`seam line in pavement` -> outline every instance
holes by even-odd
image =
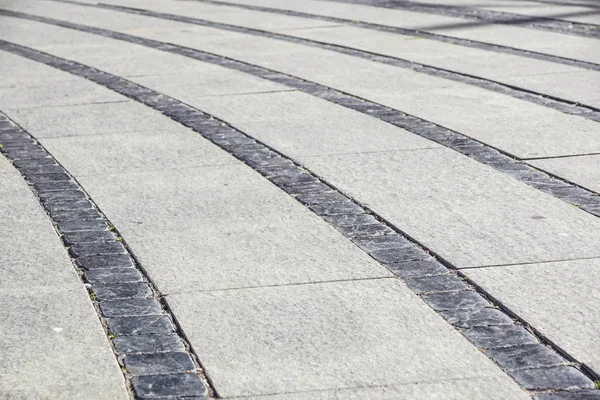
[[[69,0],[70,4],[122,12],[202,26],[283,41],[317,48],[400,68],[407,69],[423,74],[480,88],[552,109],[567,114],[577,116],[600,123],[600,109],[596,107],[562,99],[558,97],[545,94],[473,75],[436,67],[374,52],[356,49],[351,47],[302,38],[291,35],[211,21],[191,17],[134,8],[99,3],[98,5],[77,2]],[[65,0],[52,0],[60,2]]]
[[[506,267],[526,265],[547,264],[563,262],[569,261],[588,260],[595,260],[600,259],[600,257],[586,257],[582,258],[573,258],[552,260],[538,261],[527,262],[508,264],[502,264],[488,265],[468,267],[463,267],[459,269],[463,270],[476,269]]]
[[[572,158],[590,156],[600,155],[600,153],[586,153],[584,154],[576,154],[560,156],[537,157],[527,158],[523,158],[524,161],[529,161],[542,160],[551,159],[568,158]]]
[[[518,157],[443,126],[360,97],[304,79],[239,60],[200,50],[95,27],[21,13],[11,13],[13,16],[59,26],[127,42],[178,55],[241,72],[296,89],[302,92],[364,114],[395,126],[456,151],[474,160],[506,174],[534,188],[551,195],[600,218],[600,195],[582,186],[528,164]],[[0,16],[7,11],[0,9]]]
[[[0,113],[0,151],[22,175],[52,222],[66,249],[77,272],[89,292],[92,302],[125,378],[125,383],[130,396],[141,398],[161,396],[204,396],[212,391],[198,360],[171,311],[145,271],[118,232],[77,181],[37,140],[2,112]]]
[[[402,9],[419,13],[445,15],[469,20],[480,21],[477,25],[500,24],[547,31],[569,35],[592,38],[600,38],[599,25],[558,19],[550,17],[534,16],[483,9],[478,9],[473,7],[428,3],[406,0],[396,0],[391,2],[387,0],[327,0],[332,2],[357,4],[390,9]],[[565,17],[590,14],[588,12],[577,12],[564,15]],[[472,26],[472,23],[451,25],[451,27]]]
[[[279,152],[235,128],[223,121],[173,98],[125,79],[82,64],[9,42],[0,41],[0,49],[84,78],[146,105],[190,129],[224,150],[257,172],[326,221],[357,246],[397,276],[427,304],[460,332],[465,338],[482,351],[523,388],[533,395],[543,392],[586,391],[594,387],[593,379],[599,376],[592,369],[576,360],[500,303],[494,300],[453,266],[421,245],[371,210],[336,189],[325,181]],[[39,150],[26,150],[26,156],[32,159]],[[519,361],[517,366],[511,364],[516,353]],[[20,155],[19,151],[13,150],[8,156]],[[514,357],[506,357],[507,350]],[[554,360],[550,366],[547,359]],[[42,174],[43,177],[56,174]]]
[[[182,1],[198,1],[211,4],[280,14],[304,18],[315,19],[334,22],[362,28],[385,32],[417,37],[467,47],[508,54],[582,68],[587,69],[600,71],[600,64],[543,53],[496,44],[461,38],[430,32],[375,23],[363,22],[317,14],[270,7],[225,2],[217,0],[179,0]],[[54,0],[57,1],[74,4],[82,4],[71,0]]]

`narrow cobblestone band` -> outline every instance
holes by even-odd
[[[517,157],[460,133],[431,122],[362,98],[297,77],[212,53],[113,31],[21,13],[11,13],[11,15],[124,41],[175,54],[238,71],[293,88],[308,94],[381,120],[454,150],[494,169],[507,174],[528,185],[560,199],[600,218],[600,194],[533,167]],[[0,10],[0,15],[7,12]]]
[[[600,110],[596,107],[579,103],[575,104],[571,101],[505,84],[476,76],[439,68],[394,57],[324,42],[300,38],[293,36],[234,25],[215,22],[192,17],[132,8],[102,4],[97,5],[71,2],[76,4],[85,6],[107,8],[112,10],[203,26],[284,41],[318,48],[401,68],[405,68],[421,73],[466,84],[488,90],[546,107],[568,114],[600,122]],[[49,19],[50,23],[57,22]]]
[[[330,1],[356,4],[395,9],[401,9],[423,13],[442,15],[480,21],[486,24],[502,24],[522,27],[578,36],[596,38],[600,38],[600,26],[598,25],[537,16],[530,16],[507,12],[496,11],[471,7],[428,3],[422,3],[414,1],[404,0],[396,0],[392,1],[384,0],[328,0]],[[577,13],[574,15],[585,15],[585,13]],[[467,23],[464,25],[471,25]]]
[[[373,30],[428,39],[461,46],[514,55],[587,69],[600,71],[600,64],[572,59],[553,55],[506,46],[455,37],[424,31],[416,30],[381,24],[358,21],[335,17],[277,8],[263,6],[259,6],[215,0],[179,0],[182,1],[195,1],[212,4],[273,13],[345,24]],[[67,0],[53,0],[75,4],[82,4],[78,2]]]
[[[164,396],[196,396],[202,398],[210,393],[200,365],[162,297],[116,230],[73,177],[48,152],[41,144],[4,114],[0,113],[0,137],[1,151],[24,177],[52,221],[83,281],[89,290],[91,298],[124,373],[128,388],[140,399]]]
[[[532,327],[467,279],[462,273],[373,212],[340,192],[332,186],[289,158],[228,124],[180,101],[135,83],[88,66],[5,41],[0,41],[0,50],[4,50],[89,80],[150,107],[189,128],[237,158],[328,222],[343,235],[405,282],[411,290],[458,330],[464,337],[490,357],[520,385],[539,400],[580,398],[595,395],[594,381],[599,375],[559,348]],[[19,155],[28,159],[44,158],[47,154],[36,142],[27,142],[22,146],[7,150],[7,155],[13,158]],[[55,190],[60,193],[69,191],[72,183],[67,184],[57,181],[60,172],[48,173],[42,172],[33,187],[41,191],[50,179]],[[109,322],[109,328],[119,333],[127,326],[126,334],[143,332],[147,324],[136,325],[136,319],[148,317],[127,317],[130,323],[121,325]],[[70,250],[76,255],[87,258],[90,250],[98,245],[83,245]],[[142,388],[153,387],[148,376],[140,383],[140,377],[134,377],[134,385]],[[129,309],[146,309],[143,305],[139,307],[115,306],[114,310]],[[191,375],[197,378],[193,389],[199,391],[202,386],[198,375]],[[158,309],[158,303],[153,303],[148,309]],[[100,310],[113,310],[100,304]],[[113,248],[115,243],[100,248]],[[330,96],[336,96],[337,92],[331,91]],[[188,375],[175,374],[178,378]],[[81,219],[88,215],[83,211]]]

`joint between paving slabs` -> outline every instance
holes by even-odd
[[[84,284],[125,378],[125,384],[130,395],[137,398],[158,392],[167,395],[181,395],[179,388],[173,388],[173,382],[182,384],[188,392],[198,396],[210,396],[214,393],[199,361],[164,299],[118,232],[79,184],[35,139],[8,117],[0,113],[0,142],[9,143],[0,149],[13,165],[23,176],[59,235],[80,278]],[[151,385],[159,387],[152,390]]]
[[[373,213],[339,192],[333,187],[280,153],[227,124],[175,99],[96,69],[19,46],[20,51],[16,53],[86,78],[149,106],[198,133],[260,173],[280,188],[297,199],[318,215],[322,217],[366,252],[401,278],[425,278],[429,275],[448,275],[448,263],[438,260],[392,225],[374,217]],[[466,283],[453,281],[441,284],[464,285],[463,290],[449,291],[432,290],[437,293],[420,295],[429,306],[439,313],[454,326],[463,328],[461,333],[477,347],[486,349],[489,356],[494,349],[514,347],[521,350],[525,344],[540,344],[548,341],[531,333],[511,319],[504,313],[494,316],[500,320],[505,319],[506,324],[478,326],[476,318],[487,318],[491,304],[480,293],[470,290]],[[504,364],[498,357],[490,356],[520,384],[532,393],[541,390],[561,390],[567,388],[584,388],[592,386],[592,380],[561,358],[562,369],[569,373],[569,379],[561,381],[557,376],[556,368],[547,366],[542,356],[527,354],[520,355],[532,368],[527,370],[529,375],[518,374]],[[332,202],[320,200],[311,203],[310,196],[322,196],[336,192],[343,198]],[[544,347],[555,357],[560,357],[557,350]],[[370,226],[365,236],[360,234],[361,229]],[[433,285],[441,282],[428,282]],[[438,274],[429,272],[438,270]]]

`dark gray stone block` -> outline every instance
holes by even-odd
[[[422,261],[412,261],[397,263],[390,263],[386,265],[394,274],[404,279],[411,278],[446,274],[449,270],[440,263],[433,259]]]
[[[373,258],[380,262],[385,264],[406,262],[413,261],[424,260],[431,257],[428,253],[415,246],[410,247],[390,249],[375,250],[368,252]]]
[[[40,193],[45,192],[58,191],[73,190],[77,190],[80,188],[75,181],[61,181],[59,182],[54,182],[34,184],[34,188]]]
[[[14,165],[18,168],[32,168],[50,166],[54,165],[58,165],[54,159],[50,158],[42,158],[40,159],[29,159],[15,160]]]
[[[323,193],[335,191],[331,187],[319,181],[311,181],[291,186],[287,186],[281,187],[285,192],[291,195],[297,195],[311,193]]]
[[[190,396],[202,396],[207,393],[206,388],[199,375],[193,374],[170,374],[166,375],[136,376],[132,378],[132,386],[137,397],[143,399],[153,399],[171,396],[185,396],[186,398]]]
[[[56,191],[40,193],[39,196],[44,203],[54,201],[59,201],[81,199],[86,199],[86,196],[84,192],[80,190],[68,190],[64,191]]]
[[[481,295],[473,291],[460,291],[458,292],[453,292],[429,294],[422,296],[423,300],[432,308],[437,311],[460,309],[466,309],[473,310],[491,306]]]
[[[124,336],[114,338],[113,343],[116,349],[119,354],[146,353],[177,352],[181,352],[185,351],[185,347],[183,343],[175,333],[170,335],[146,335]]]
[[[72,256],[76,258],[83,256],[105,255],[116,254],[126,254],[125,249],[121,243],[115,241],[111,242],[97,242],[81,243],[77,243],[71,246],[69,250]]]
[[[350,226],[367,225],[380,224],[380,222],[371,215],[363,213],[361,214],[347,214],[327,215],[323,216],[325,220],[335,226]]]
[[[463,330],[462,332],[475,346],[488,349],[492,348],[530,344],[537,344],[538,342],[536,338],[522,326],[518,325],[498,325],[496,326],[475,327]]]
[[[600,400],[600,390],[577,390],[575,391],[562,391],[551,393],[546,393],[538,395],[533,397],[534,400]]]
[[[133,268],[127,269],[102,269],[87,271],[84,274],[85,279],[90,283],[95,284],[111,284],[136,283],[143,282],[144,278],[139,271]]]
[[[104,285],[93,285],[92,290],[96,295],[97,300],[101,301],[121,299],[140,298],[148,298],[153,296],[152,290],[150,288],[147,283],[133,283],[129,284],[115,284],[106,286]]]
[[[18,168],[22,173],[27,176],[39,174],[57,174],[64,173],[64,168],[59,165],[45,165],[47,166],[31,167],[24,167]]]
[[[353,214],[361,214],[365,213],[363,208],[353,203],[349,202],[345,202],[343,203],[314,204],[309,206],[312,211],[321,216],[330,215],[337,215],[344,214],[342,215]]]
[[[63,241],[68,245],[73,245],[77,243],[83,243],[103,241],[113,241],[116,239],[115,235],[111,232],[107,230],[98,230],[96,231],[80,231],[64,233],[63,237]]]
[[[298,200],[302,203],[306,205],[318,205],[334,203],[346,203],[350,202],[350,199],[338,192],[330,192],[328,193],[311,193],[298,195],[296,198]]]
[[[195,366],[192,360],[188,354],[184,352],[166,352],[155,354],[137,354],[127,355],[123,360],[127,372],[133,375],[155,375],[160,374],[183,373],[194,372]]]
[[[87,256],[76,258],[75,262],[80,268],[88,270],[104,269],[111,268],[109,269],[126,268],[132,268],[134,265],[131,258],[126,254],[110,254],[112,255],[91,256]]]
[[[570,366],[559,366],[555,367],[517,370],[507,372],[522,386],[528,390],[547,390],[551,389],[558,390],[589,389],[593,388],[594,384],[592,380],[588,378],[582,373],[574,367]]]
[[[56,211],[48,210],[52,218],[57,222],[75,221],[82,220],[89,220],[94,219],[98,220],[103,219],[99,213],[96,209],[80,209],[78,210],[60,210]]]
[[[537,368],[562,365],[568,362],[553,350],[541,344],[534,344],[529,345],[489,349],[485,351],[490,357],[504,368],[510,370],[530,368]]]
[[[101,310],[105,317],[143,316],[152,315],[162,315],[164,312],[160,304],[156,299],[148,298],[134,298],[132,299],[125,299],[102,301],[99,305]]]
[[[463,309],[456,309],[440,311],[440,313],[448,322],[454,326],[462,328],[469,328],[479,326],[506,325],[510,325],[514,323],[512,319],[498,309],[490,307],[485,308]]]
[[[69,181],[72,179],[66,173],[62,172],[63,173],[56,173],[38,174],[28,175],[27,178],[30,182],[35,183],[39,183],[60,182]]]
[[[309,174],[300,172],[296,174],[290,175],[280,175],[267,178],[273,183],[278,186],[286,186],[284,187],[291,186],[300,185],[310,183],[319,182],[316,178]]]
[[[461,280],[457,275],[447,273],[449,274],[428,277],[412,278],[405,280],[405,282],[409,288],[418,294],[429,293],[463,290],[469,289],[465,282]]]
[[[61,199],[48,200],[44,202],[43,201],[43,205],[48,211],[52,212],[70,210],[86,210],[93,209],[93,205],[88,199],[84,198],[73,198],[71,199],[65,198]]]
[[[414,245],[407,239],[397,234],[391,234],[393,235],[377,236],[368,235],[366,236],[357,236],[351,239],[356,245],[365,251],[369,252],[371,251],[389,249],[397,249],[412,248]]]
[[[169,334],[174,332],[174,328],[169,318],[163,315],[164,316],[147,316],[125,317],[108,318],[107,321],[109,331],[117,336],[156,334]]]
[[[396,233],[392,229],[381,223],[374,223],[376,224],[364,225],[336,226],[336,229],[341,232],[344,236],[352,238],[359,236],[366,236],[371,237],[381,235],[388,235]]]

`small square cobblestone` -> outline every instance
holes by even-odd
[[[186,373],[195,371],[195,366],[190,356],[184,352],[165,352],[154,354],[137,354],[127,355],[123,360],[127,372],[133,375],[153,375],[179,373]]]
[[[171,398],[179,396],[187,398],[191,396],[203,396],[207,393],[206,388],[199,375],[193,374],[169,374],[166,375],[135,376],[132,380],[132,386],[137,397],[142,399]]]

